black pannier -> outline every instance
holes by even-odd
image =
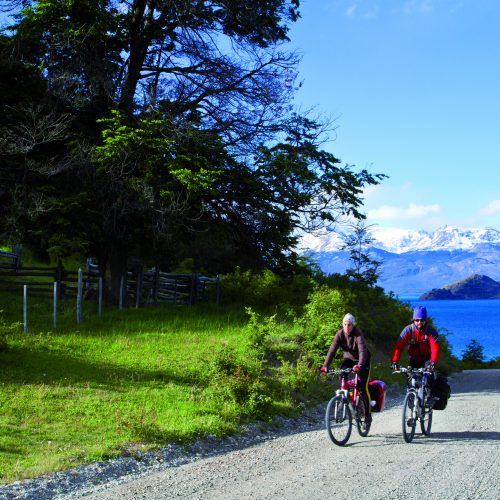
[[[438,374],[433,384],[432,391],[433,396],[440,399],[435,401],[433,408],[435,410],[445,410],[446,406],[451,393],[451,389],[446,377]]]

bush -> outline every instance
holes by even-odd
[[[331,343],[335,333],[342,325],[342,320],[346,312],[351,312],[348,307],[349,301],[348,294],[343,294],[338,290],[324,286],[320,287],[309,296],[309,300],[304,309],[304,315],[301,323],[304,329],[304,346],[308,353],[316,364],[321,364]]]
[[[231,346],[225,346],[214,355],[208,370],[208,378],[209,388],[207,393],[209,397],[225,400],[229,408],[240,408],[233,413],[235,417],[238,413],[248,418],[266,420],[270,418],[273,413],[273,400],[269,395],[269,390],[266,379],[263,375],[261,362],[253,358],[249,354],[243,358]]]
[[[289,277],[282,277],[269,270],[265,270],[258,274],[248,271],[241,271],[238,267],[234,273],[224,275],[222,280],[223,288],[222,300],[226,304],[239,304],[246,307],[255,307],[265,310],[277,310],[281,312],[291,308],[296,310],[302,308],[306,302],[309,293],[313,290],[314,284],[312,277],[305,274],[296,274]]]

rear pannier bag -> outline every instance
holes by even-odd
[[[369,380],[368,386],[372,403],[371,411],[374,412],[382,412],[384,408],[385,404],[386,390],[386,385],[383,381],[377,380]],[[375,402],[375,405],[372,404]]]
[[[439,399],[434,402],[433,409],[436,410],[445,410],[446,406],[451,393],[451,389],[446,377],[438,374],[433,384],[432,389],[432,395]]]

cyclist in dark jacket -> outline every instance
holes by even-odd
[[[413,316],[413,322],[405,327],[402,331],[396,343],[391,360],[393,369],[397,367],[405,346],[408,345],[408,351],[410,366],[414,368],[420,368],[427,366],[432,370],[438,362],[440,354],[440,343],[438,331],[426,322],[428,318],[426,307],[419,306],[414,309]]]
[[[353,315],[348,313],[343,317],[343,328],[336,332],[322,367],[319,371],[326,372],[338,349],[341,348],[343,352],[343,360],[340,368],[353,368],[354,371],[359,371],[360,383],[366,407],[368,410],[367,421],[371,421],[371,402],[368,387],[368,383],[370,372],[370,360],[371,356],[366,344],[364,336],[362,332],[356,325],[356,321]]]

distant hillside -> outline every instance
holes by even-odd
[[[500,299],[500,283],[484,275],[475,274],[467,278],[447,285],[440,288],[436,288],[421,295],[419,299],[426,300],[455,300],[494,299]]]
[[[404,231],[396,229],[380,229],[373,232],[374,241],[371,248],[367,249],[371,257],[375,260],[381,261],[379,286],[400,296],[417,296],[431,289],[442,287],[444,283],[451,283],[475,274],[485,275],[500,281],[500,231],[492,228],[472,229],[460,229],[447,226],[432,233],[421,231]],[[310,256],[326,274],[342,273],[352,265],[349,252],[340,250],[343,242],[337,233],[332,231],[317,235],[306,235],[302,240],[302,253]]]

